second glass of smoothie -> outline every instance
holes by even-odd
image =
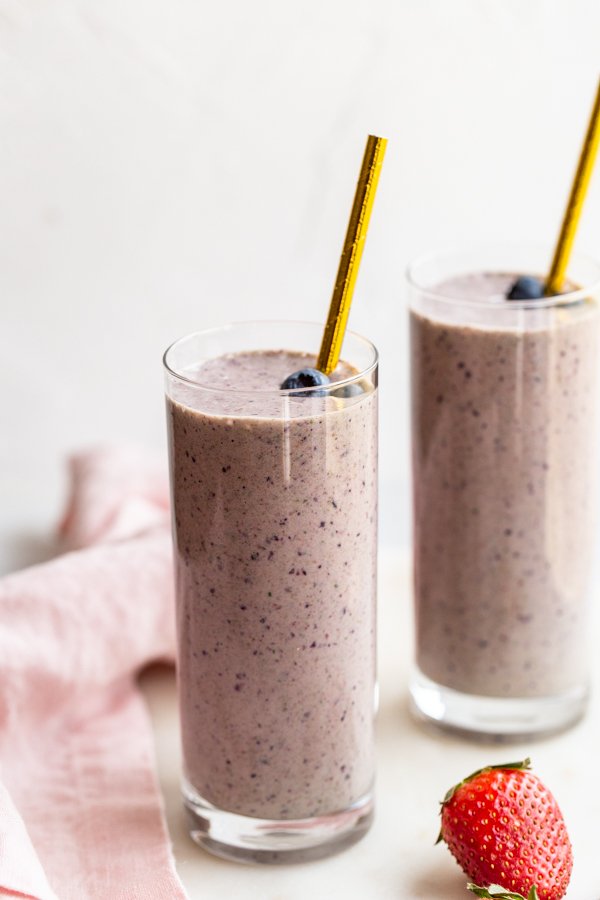
[[[543,248],[497,246],[463,253],[422,257],[410,270],[416,664],[411,691],[415,711],[426,720],[472,734],[495,737],[546,734],[572,725],[584,712],[588,694],[587,630],[591,564],[595,547],[597,444],[600,267],[591,261],[575,258],[570,267],[571,284],[563,295],[537,300],[508,300],[506,294],[518,275],[541,275],[551,254]]]
[[[313,365],[323,329],[308,323],[243,323],[193,335],[174,344],[165,355],[176,577],[178,672],[184,768],[183,798],[191,816],[191,835],[208,850],[232,859],[277,863],[317,858],[342,849],[366,833],[372,818],[377,496],[377,355],[373,345],[353,334],[346,334],[343,357],[328,386],[282,391],[280,385],[291,372]]]

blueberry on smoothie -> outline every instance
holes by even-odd
[[[544,285],[538,277],[524,275],[518,277],[511,287],[507,294],[507,299],[514,300],[542,299],[544,296]]]
[[[364,391],[360,384],[355,382],[342,386],[333,392],[333,396],[339,398],[346,399],[360,395],[365,392]]]
[[[281,383],[280,388],[283,390],[290,390],[313,387],[323,386],[330,383],[328,376],[315,368],[306,367],[291,374]]]

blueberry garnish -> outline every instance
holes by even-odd
[[[282,390],[292,390],[304,388],[323,386],[329,384],[330,380],[325,374],[318,370],[313,368],[308,367],[297,371],[287,376],[280,386]]]
[[[544,298],[544,285],[538,277],[524,275],[517,278],[506,295],[508,300],[526,300],[530,299],[535,300]]]
[[[354,382],[343,386],[334,391],[333,394],[336,398],[346,399],[360,395],[365,392],[359,383]]]

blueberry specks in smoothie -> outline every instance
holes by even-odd
[[[245,398],[232,397],[230,414],[221,404],[200,409],[188,394],[170,401],[175,516],[189,552],[175,559],[180,593],[178,616],[190,638],[180,652],[181,683],[190,686],[181,701],[185,775],[216,807],[268,819],[320,815],[349,806],[370,789],[373,730],[361,712],[372,707],[374,660],[373,597],[376,572],[369,573],[373,557],[376,498],[375,393],[367,382],[358,396],[293,399],[294,395],[259,398],[248,415]],[[216,387],[278,392],[285,375],[315,363],[310,355],[268,351],[211,359],[193,377],[199,382],[208,377]],[[283,403],[300,405],[300,415],[282,419]],[[341,362],[336,378],[353,378],[355,370]]]
[[[472,309],[454,322],[416,311],[411,312],[416,545],[415,562],[418,666],[433,681],[459,691],[495,697],[532,697],[564,693],[581,682],[583,662],[581,652],[583,617],[578,615],[592,555],[589,535],[594,533],[589,495],[596,461],[573,449],[589,447],[593,427],[600,317],[597,304],[591,298],[577,305],[524,311],[525,319],[514,325],[480,326]],[[517,276],[509,273],[473,273],[436,287],[445,296],[510,308],[505,298]],[[485,652],[464,653],[468,644]]]

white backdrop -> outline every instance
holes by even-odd
[[[406,540],[408,493],[407,377],[403,269],[415,252],[444,244],[505,238],[554,240],[600,69],[600,4],[595,0],[224,0],[0,0],[0,279],[2,373],[0,512],[11,564],[22,562],[24,538],[43,531],[57,517],[63,485],[63,458],[68,451],[100,440],[129,438],[160,448],[164,446],[161,353],[169,342],[186,332],[236,319],[290,316],[318,320],[325,316],[366,135],[370,131],[390,138],[351,316],[351,327],[374,339],[382,354],[381,440],[382,538],[387,543]],[[592,183],[577,248],[600,255],[600,174]]]

